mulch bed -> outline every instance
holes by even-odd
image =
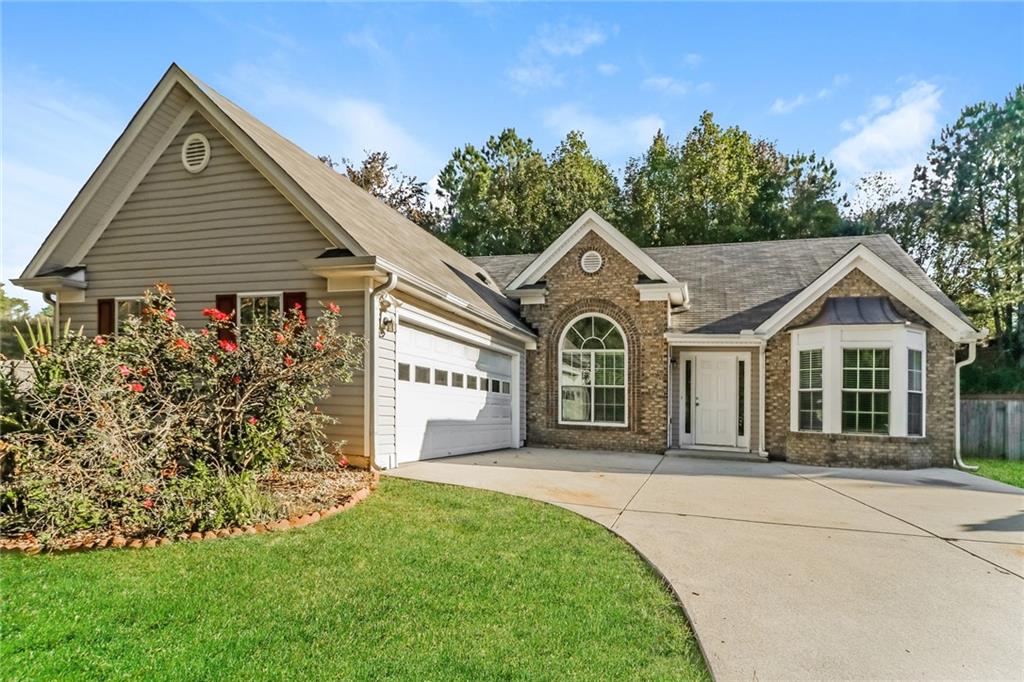
[[[367,497],[379,482],[379,472],[348,468],[322,472],[297,471],[276,473],[261,482],[261,486],[281,510],[280,517],[274,521],[246,526],[179,534],[174,537],[124,535],[116,529],[100,531],[84,531],[58,540],[43,549],[33,537],[0,538],[0,551],[19,551],[27,553],[73,551],[110,547],[140,548],[166,545],[176,540],[204,540],[225,537],[287,530],[291,528],[304,526],[348,509]]]

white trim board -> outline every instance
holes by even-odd
[[[679,284],[677,280],[645,253],[634,243],[593,210],[589,208],[543,252],[539,255],[508,285],[507,290],[514,290],[525,285],[536,284],[551,267],[556,263],[588,233],[594,232],[608,243],[647,277],[667,283]]]
[[[925,291],[883,260],[864,244],[858,244],[775,313],[754,330],[756,334],[768,338],[779,332],[800,313],[855,269],[859,270],[931,324],[936,329],[955,342],[962,343],[984,337],[985,331],[979,332],[941,304]]]

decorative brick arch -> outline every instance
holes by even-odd
[[[633,317],[621,307],[605,299],[584,297],[563,309],[553,320],[546,334],[547,368],[546,422],[549,427],[564,429],[594,429],[590,424],[571,425],[558,423],[559,375],[560,369],[560,340],[565,327],[576,318],[593,313],[602,314],[612,319],[622,330],[625,337],[628,361],[626,390],[628,398],[627,427],[601,427],[619,431],[636,432],[639,428],[640,380],[642,369],[641,335]]]

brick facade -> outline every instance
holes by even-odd
[[[641,273],[613,247],[591,231],[545,274],[548,295],[544,304],[523,305],[522,315],[538,332],[537,350],[527,353],[527,445],[589,449],[662,452],[666,449],[668,396],[667,375],[668,345],[664,338],[668,323],[666,301],[641,302],[635,286]],[[578,316],[592,312],[607,315],[618,323],[626,336],[628,369],[627,396],[627,427],[558,424],[558,403],[559,339],[566,325]],[[599,251],[605,261],[595,274],[585,273],[579,265],[582,254],[591,250]]]
[[[956,345],[898,300],[892,299],[894,308],[903,316],[927,329],[926,364],[926,434],[924,438],[914,438],[840,434],[796,433],[790,431],[790,335],[784,330],[768,341],[766,349],[766,446],[770,456],[792,462],[816,465],[902,468],[939,467],[949,466],[953,460],[955,411],[954,394]],[[860,271],[854,270],[799,315],[787,328],[801,327],[815,317],[829,296],[889,296],[888,292]]]

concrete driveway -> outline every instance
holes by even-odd
[[[778,463],[750,463],[628,454],[522,449],[416,462],[387,473],[401,477],[483,488],[537,499],[570,509],[612,529],[652,562],[669,581],[683,604],[717,680],[832,679],[1024,679],[1024,494],[1022,490],[953,470],[890,471],[816,468]]]

